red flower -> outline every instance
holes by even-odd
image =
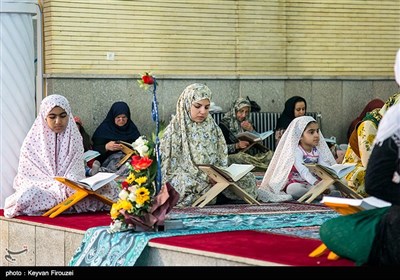
[[[128,190],[129,184],[129,183],[125,181],[124,180],[121,184],[121,187],[126,190],[127,188]]]
[[[146,169],[152,165],[153,160],[147,157],[141,157],[137,155],[133,155],[135,156],[132,156],[132,160],[131,163],[132,167],[136,170],[142,170]]]
[[[144,84],[152,85],[154,82],[154,78],[152,76],[147,73],[144,73],[146,74],[142,76],[142,80]]]

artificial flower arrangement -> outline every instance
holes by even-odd
[[[125,180],[120,183],[121,190],[119,194],[119,200],[113,204],[110,212],[112,220],[113,220],[110,226],[110,232],[120,231],[130,229],[134,226],[132,223],[126,223],[125,219],[131,216],[142,217],[149,212],[151,206],[152,198],[155,193],[155,186],[154,181],[156,173],[156,161],[154,157],[154,145],[143,136],[140,136],[132,145],[135,152],[131,159],[126,164],[129,169],[129,175]]]
[[[161,186],[161,173],[159,149],[159,136],[163,133],[159,131],[159,125],[156,94],[156,87],[157,83],[154,78],[149,72],[141,76],[140,85],[147,90],[149,86],[153,86],[153,94],[152,113],[153,119],[156,123],[156,133],[152,135],[152,139],[148,139],[144,136],[140,136],[136,141],[132,143],[134,154],[126,164],[129,169],[129,174],[120,184],[121,189],[118,201],[113,204],[110,212],[112,221],[108,231],[111,233],[128,230],[141,231],[150,231],[158,230],[158,226],[162,226],[164,222],[166,215],[177,203],[179,195],[168,183]]]

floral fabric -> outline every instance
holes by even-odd
[[[380,108],[384,105],[384,101],[378,98],[371,100],[364,108],[357,118],[354,119],[351,123],[348,129],[347,134],[347,140],[349,140],[351,135],[353,132],[356,126],[361,122],[368,112],[370,112],[375,109]]]
[[[9,218],[21,215],[41,215],[45,212],[72,195],[74,191],[70,188],[54,179],[55,176],[62,176],[74,180],[78,180],[85,177],[85,171],[83,157],[83,149],[82,138],[73,118],[70,106],[66,98],[60,95],[53,94],[47,97],[42,100],[39,113],[26,137],[23,142],[20,153],[19,164],[17,174],[14,180],[13,187],[16,192],[5,199],[4,215]],[[56,106],[63,108],[68,115],[68,124],[65,130],[61,133],[56,133],[51,130],[46,122],[46,118],[49,112]],[[91,198],[86,198],[78,203],[73,207],[76,212],[93,211],[102,209],[106,206],[97,199]],[[111,197],[118,194],[110,186],[110,190],[106,185],[99,193]]]
[[[365,191],[365,174],[367,165],[370,157],[380,121],[388,109],[399,102],[400,98],[400,93],[397,93],[388,98],[382,108],[374,110],[368,113],[361,123],[357,127],[357,140],[355,145],[359,144],[358,147],[352,147],[352,141],[350,141],[343,160],[342,163],[356,163],[356,167],[353,171],[346,175],[345,179],[347,182],[348,186],[361,195],[367,197],[368,195]]]
[[[365,197],[368,196],[365,191],[365,182],[364,178],[367,164],[372,151],[374,139],[376,135],[377,131],[377,126],[374,122],[370,121],[364,121],[358,126],[357,131],[358,145],[358,149],[360,157],[355,153],[350,143],[349,144],[344,157],[342,163],[356,163],[356,168],[351,172],[345,176],[348,186],[361,195]]]
[[[207,175],[196,166],[199,164],[210,164],[223,167],[228,165],[227,147],[221,130],[210,115],[201,123],[197,123],[191,120],[190,113],[192,103],[202,100],[207,99],[211,101],[211,91],[206,85],[195,83],[187,87],[182,93],[178,100],[176,108],[176,113],[167,127],[160,141],[160,149],[162,161],[162,177],[163,183],[169,182],[177,191],[180,196],[177,206],[190,206],[212,186]],[[255,176],[250,173],[240,180],[237,184],[251,195],[254,195],[256,185]],[[235,196],[227,190],[223,192],[229,197]]]

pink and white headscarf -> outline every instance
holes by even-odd
[[[66,98],[60,95],[53,94],[43,99],[40,108],[40,112],[22,144],[20,157],[18,174],[14,184],[14,189],[24,188],[27,184],[26,180],[34,179],[34,183],[37,184],[38,180],[43,181],[44,185],[46,180],[54,184],[54,180],[51,179],[55,176],[62,176],[76,180],[85,178],[84,167],[82,163],[83,153],[82,139],[71,112],[70,106]],[[50,111],[57,106],[63,108],[68,115],[69,121],[65,131],[58,134],[52,131],[47,123],[46,118]]]
[[[61,202],[73,193],[72,189],[54,179],[55,176],[63,176],[73,180],[81,179],[85,177],[85,173],[83,159],[83,151],[82,138],[75,123],[68,100],[60,95],[54,94],[48,96],[42,100],[40,107],[40,111],[31,128],[23,142],[20,152],[19,164],[17,174],[14,180],[13,186],[16,192],[5,200],[5,215],[8,217],[24,214],[29,215],[37,215]],[[53,132],[47,124],[46,118],[50,111],[57,106],[63,108],[68,115],[69,121],[65,131],[58,133]]]

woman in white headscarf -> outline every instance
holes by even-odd
[[[168,182],[176,189],[180,196],[177,206],[190,206],[207,191],[213,186],[207,175],[196,166],[199,164],[208,164],[223,167],[228,166],[228,160],[227,147],[221,130],[209,114],[210,103],[212,94],[209,88],[203,84],[195,83],[190,85],[183,91],[178,100],[176,108],[176,113],[167,127],[160,142],[160,148],[162,160],[162,178],[164,183]],[[251,172],[237,183],[241,187],[248,193],[253,196],[255,195],[256,182],[255,177]],[[225,190],[222,194],[231,199],[239,199],[232,192]],[[214,199],[211,203],[215,203]]]
[[[85,179],[85,166],[84,168],[82,137],[75,123],[68,100],[60,95],[54,94],[48,96],[42,100],[39,113],[23,142],[20,152],[19,166],[13,185],[15,193],[5,199],[4,215],[9,218],[21,215],[41,215],[63,201],[74,193],[75,191],[64,184],[55,180],[54,176],[61,176],[73,180]],[[74,205],[70,211],[81,212],[110,209],[107,205],[94,198],[87,197]],[[117,184],[110,184],[100,189],[99,193],[113,200],[118,196]]]
[[[258,190],[258,199],[264,202],[277,202],[290,200],[300,198],[310,187],[318,182],[319,178],[315,177],[303,164],[307,159],[309,162],[318,163],[327,166],[335,164],[336,162],[321,132],[315,119],[309,116],[301,116],[292,120],[278,144],[273,157],[265,174],[262,182]],[[303,147],[304,145],[300,143],[307,128],[310,123],[314,123],[315,128],[312,128],[314,134],[318,133],[319,137],[318,143],[307,145],[312,150],[306,151]],[[293,192],[288,191],[293,187]],[[291,196],[296,194],[296,198]]]

